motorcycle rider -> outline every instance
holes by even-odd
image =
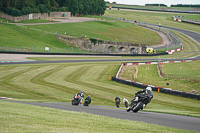
[[[80,96],[80,100],[81,98],[80,103],[81,105],[82,103],[82,101],[84,97],[83,91],[79,91],[81,92],[75,95]]]
[[[89,101],[88,105],[89,104],[91,103],[91,99],[90,95],[84,100],[88,100]]]
[[[139,98],[140,94],[141,95],[147,95],[148,99],[147,103],[146,104],[145,106],[145,103],[143,108],[146,107],[146,106],[151,100],[153,97],[152,88],[148,86],[148,87],[144,89],[139,91],[136,93],[135,92],[135,96],[133,100],[132,98],[132,102],[137,102]],[[142,94],[142,93],[143,93],[144,94]]]
[[[117,96],[116,96],[115,101],[117,107],[119,108],[118,104],[119,106],[121,101],[120,98]]]
[[[125,106],[127,108],[129,104],[129,101],[125,98],[123,98],[123,103]]]

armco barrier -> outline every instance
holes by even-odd
[[[189,98],[193,99],[200,100],[200,95],[196,94],[193,94],[180,91],[173,90],[166,88],[158,87],[154,86],[141,83],[127,80],[122,79],[114,77],[110,78],[114,81],[119,83],[128,85],[133,86],[138,88],[142,88],[143,89],[149,86],[153,89],[151,90],[154,91],[162,93],[169,94],[182,97]]]

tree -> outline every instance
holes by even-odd
[[[40,12],[41,13],[45,13],[49,12],[47,8],[44,4],[40,4],[37,8]]]
[[[77,4],[78,6],[78,1],[76,0],[68,0],[70,1],[69,5],[70,3],[69,9],[71,13],[72,16],[75,16],[77,12],[78,8]]]
[[[71,12],[72,16],[85,14],[96,15],[103,15],[106,9],[106,2],[103,0],[0,0],[0,11],[10,14],[13,10],[17,12],[11,14],[18,15],[23,15],[33,13],[37,13],[41,12],[42,13],[47,13],[51,11],[67,11]]]

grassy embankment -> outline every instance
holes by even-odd
[[[132,8],[143,9],[158,10],[168,10],[166,9],[174,10],[178,10],[189,11],[192,9],[189,7],[169,7],[159,6],[161,7],[155,6],[144,6],[130,5],[115,4],[106,4],[107,6],[116,7]]]
[[[135,92],[140,89],[133,87],[117,83],[110,80],[110,76],[115,76],[116,72],[118,71],[120,62],[112,63],[78,63],[58,64],[24,65],[10,65],[0,66],[0,87],[1,85],[0,96],[16,98],[16,100],[54,101],[57,102],[71,102],[73,95],[82,90],[84,91],[86,96],[91,94],[92,100],[92,104],[101,105],[107,105],[114,106],[113,98],[117,95],[122,98],[125,97],[129,100],[133,98]],[[154,92],[154,99],[148,106],[145,110],[178,114],[194,116],[200,116],[199,110],[200,106],[199,101],[168,95],[160,93]],[[156,77],[156,73],[152,76]]]
[[[195,16],[199,18],[199,15],[197,14],[193,15],[195,14],[179,13],[170,13],[158,12],[148,11],[128,10],[130,11],[124,10],[106,10],[105,16],[107,16],[119,18],[124,18],[130,20],[137,20],[139,22],[143,22],[153,24],[159,25],[157,24],[161,23],[161,26],[166,26],[178,28],[193,31],[199,33],[200,33],[200,26],[198,25],[189,24],[185,23],[181,23],[173,20],[172,16],[188,16],[186,17],[193,16],[193,17]]]
[[[151,45],[155,44],[159,44],[161,40],[161,38],[155,33],[139,27],[133,26],[132,24],[116,21],[101,17],[97,17],[97,18],[106,19],[106,21],[94,21],[79,23],[71,23],[48,25],[43,25],[27,26],[29,27],[47,31],[48,32],[57,32],[58,34],[62,34],[66,33],[68,35],[72,35],[76,37],[87,36],[86,38],[97,38],[97,39],[113,41],[125,42],[140,43],[138,44],[145,43]],[[135,31],[140,31],[136,33]]]
[[[197,94],[200,94],[200,83],[182,80],[176,79],[171,79],[163,78],[159,77],[157,67],[157,65],[147,65],[143,66],[125,66],[123,72],[120,77],[124,79],[127,79],[136,81],[140,82],[157,86],[162,87],[170,88],[174,90],[177,90],[191,93],[193,89],[194,90],[198,91]],[[183,76],[189,76],[200,77],[200,68],[199,70],[200,61],[196,61],[192,62],[186,62],[170,64],[162,64],[162,70],[163,70],[165,74],[172,74],[177,75],[181,74]],[[171,84],[168,86],[165,84],[167,83]],[[182,67],[181,72],[180,74],[180,67]],[[135,75],[133,75],[137,72],[139,72]]]
[[[153,132],[157,132],[168,133],[168,132],[175,133],[192,133],[192,131],[183,130],[167,127],[152,124],[148,124],[143,122],[138,122],[132,121],[113,118],[103,116],[95,115],[84,113],[72,112],[68,111],[42,107],[8,102],[0,101],[1,108],[0,113],[0,117],[1,121],[0,128],[1,132],[45,132],[81,132],[85,133],[92,132],[90,133],[96,132],[101,133],[99,132],[119,133],[123,132],[124,133],[128,133],[133,131],[136,133],[140,133],[141,131],[145,133]]]
[[[138,44],[144,43],[151,44],[149,45],[159,44],[161,41],[160,35],[159,37],[157,33],[138,27],[131,24],[117,21],[111,21],[110,19],[106,19],[106,21],[96,21],[77,23],[50,24],[45,25],[23,26],[24,27],[4,23],[0,23],[2,32],[0,34],[0,40],[1,38],[0,46],[8,47],[12,47],[23,50],[28,48],[26,47],[30,47],[30,51],[35,51],[44,52],[44,47],[49,47],[50,51],[59,52],[75,52],[80,51],[75,48],[72,50],[73,45],[69,46],[63,43],[56,39],[55,33],[65,35],[63,34],[74,36],[76,37],[87,36],[87,38],[97,38],[103,40],[118,41],[123,42],[140,43]],[[136,33],[135,31],[141,31]]]

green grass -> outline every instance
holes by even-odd
[[[0,84],[1,88],[0,92],[0,96],[7,97],[15,98],[15,100],[25,100],[29,101],[35,100],[39,102],[45,101],[62,102],[71,102],[72,97],[77,93],[84,90],[86,96],[90,95],[92,98],[92,104],[97,105],[102,105],[115,106],[114,99],[117,95],[122,98],[125,97],[130,101],[134,96],[134,94],[140,89],[133,87],[117,83],[110,80],[110,76],[115,76],[119,68],[120,62],[116,62],[110,63],[105,62],[105,63],[86,63],[48,64],[26,65],[6,65],[0,66]],[[162,112],[193,116],[200,117],[200,105],[198,100],[194,100],[160,93],[154,92],[154,98],[145,110]],[[145,78],[142,82],[146,82]],[[152,76],[156,77],[155,74]]]
[[[199,33],[200,33],[200,26],[191,24],[176,22],[178,21],[174,21],[172,17],[175,16],[196,16],[200,17],[199,16],[198,14],[194,15],[195,14],[179,13],[168,13],[162,12],[144,11],[138,11],[132,10],[134,11],[120,10],[106,10],[105,14],[103,15],[107,16],[119,18],[123,18],[134,21],[135,20],[137,20],[137,22],[143,22],[153,24],[159,25],[157,24],[161,23],[161,25],[166,26],[178,28],[193,31]]]
[[[161,64],[164,65],[163,69],[164,73],[168,74],[172,74],[179,75],[180,71],[180,66],[181,68],[181,75],[188,76],[200,77],[200,61],[196,61],[192,62],[185,62],[170,64],[171,63],[167,64]]]
[[[0,117],[1,121],[0,128],[1,132],[81,132],[85,133],[92,132],[90,133],[96,132],[101,133],[99,132],[119,133],[123,132],[124,133],[133,131],[137,133],[143,132],[146,133],[152,132],[153,133],[157,132],[168,133],[168,132],[175,133],[191,133],[195,131],[189,131],[166,127],[152,124],[148,124],[143,122],[139,122],[119,119],[96,115],[84,113],[69,111],[55,109],[43,107],[14,103],[4,101],[0,101],[0,106],[3,107],[0,111],[1,116]]]
[[[25,51],[36,52],[46,52],[45,49],[45,47],[49,47],[50,51],[48,52],[60,52],[64,53],[68,52],[80,52],[78,48],[75,48],[75,46],[69,43],[65,42],[64,44],[62,41],[57,40],[54,34],[50,34],[43,31],[41,31],[30,29],[15,25],[10,24],[0,23],[1,28],[0,37],[0,45],[1,49],[7,50],[18,51],[24,51],[25,48],[27,50]],[[72,47],[74,47],[73,50],[74,51],[72,51]],[[68,44],[66,45],[65,43],[66,43]],[[27,48],[29,47],[30,49]]]
[[[187,11],[191,9],[190,7],[168,7],[160,6],[160,8],[157,6],[143,6],[129,5],[123,5],[119,4],[121,5],[117,4],[106,4],[107,6],[118,7],[134,8],[140,9],[144,9],[159,10],[168,10],[166,9],[174,10],[172,9],[176,10],[180,10]]]
[[[183,17],[180,17],[180,19],[187,19],[188,20],[189,19],[198,21],[196,20],[200,20],[200,15],[187,15]]]
[[[177,90],[186,92],[191,93],[192,90],[194,90],[198,91],[197,94],[200,94],[200,83],[175,79],[167,79],[159,77],[157,67],[157,65],[145,65],[141,66],[136,66],[136,69],[135,68],[133,69],[134,66],[126,66],[123,73],[120,76],[120,78],[132,80],[147,84],[148,84],[160,87],[170,88],[174,90]],[[198,65],[199,67],[200,63],[199,61],[194,61],[196,62],[177,63],[171,64],[173,63],[167,64],[162,64],[165,74],[172,74],[179,75],[180,70],[180,66],[182,66],[181,74],[187,76],[194,76],[199,77],[199,75],[198,75],[200,71]],[[135,70],[139,70],[138,71],[138,73],[134,77],[135,72],[136,74]],[[168,87],[166,83],[168,83],[170,84]]]
[[[31,20],[25,20],[17,22],[15,23],[52,23],[57,22],[59,21],[55,21],[44,19],[33,19]]]
[[[161,42],[161,38],[157,34],[157,33],[147,30],[143,28],[137,27],[129,23],[127,23],[111,20],[108,20],[104,21],[94,21],[78,23],[68,23],[49,25],[40,25],[28,26],[26,27],[38,29],[45,31],[54,33],[56,32],[59,34],[65,34],[77,37],[86,36],[88,37],[86,38],[95,38],[103,40],[116,41],[123,42],[140,43],[144,43],[149,45],[158,44]]]

